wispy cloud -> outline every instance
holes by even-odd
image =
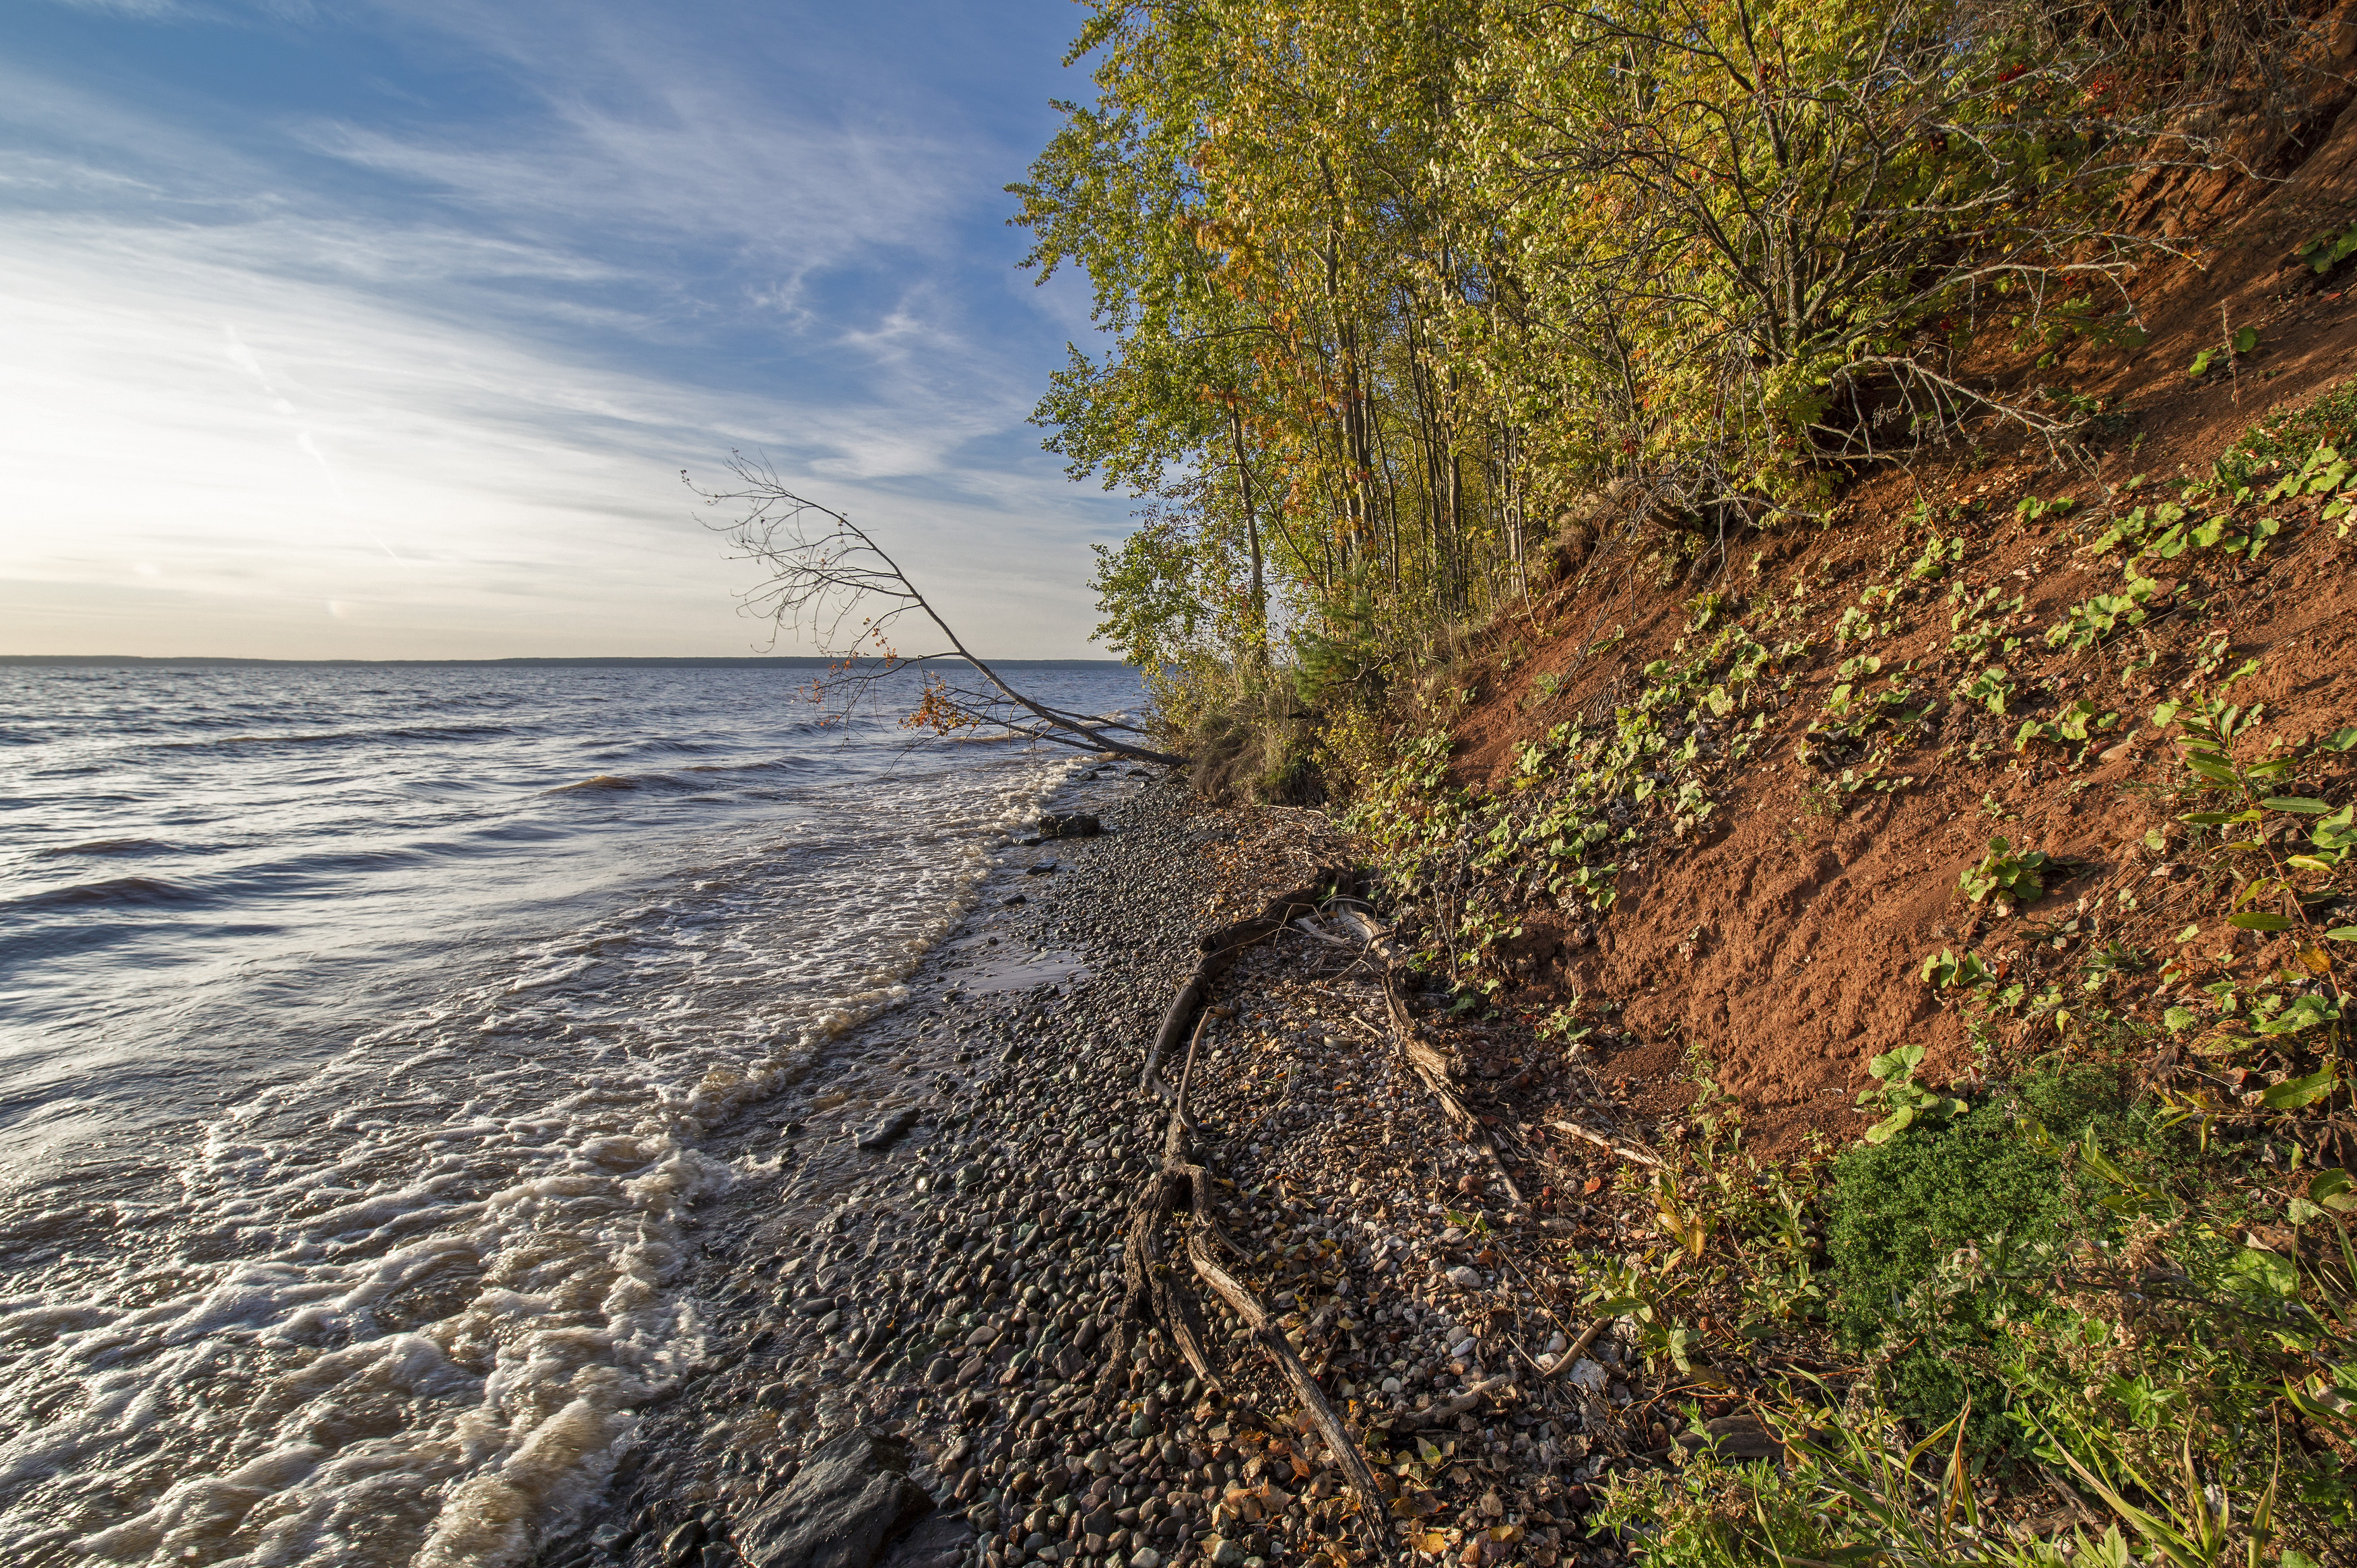
[[[739,650],[753,632],[730,613],[730,589],[747,585],[674,478],[682,466],[713,472],[728,446],[756,447],[902,544],[984,642],[1008,655],[1081,652],[1088,621],[1082,541],[1119,527],[1118,507],[1066,488],[1023,424],[1041,369],[1057,359],[1071,301],[1008,285],[996,186],[1020,163],[997,63],[965,47],[966,12],[927,12],[933,76],[909,67],[908,19],[826,11],[688,16],[668,8],[414,4],[316,16],[308,7],[85,6],[202,48],[317,49],[344,89],[249,102],[204,90],[200,70],[153,93],[73,69],[82,52],[0,62],[0,206],[11,209],[12,244],[0,261],[0,601],[16,645],[70,650],[384,653]]]

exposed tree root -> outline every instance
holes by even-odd
[[[1178,1208],[1189,1210],[1184,1246],[1192,1272],[1238,1315],[1314,1423],[1359,1505],[1360,1520],[1372,1540],[1380,1543],[1388,1532],[1388,1514],[1370,1466],[1281,1329],[1247,1287],[1215,1261],[1213,1242],[1242,1253],[1219,1230],[1212,1181],[1205,1168],[1189,1158],[1186,1105],[1202,1031],[1200,1022],[1192,1031],[1166,1130],[1160,1167],[1141,1189],[1131,1208],[1125,1260],[1125,1319],[1157,1326],[1206,1386],[1222,1382],[1210,1358],[1203,1322],[1192,1294],[1180,1286],[1164,1251],[1164,1220]],[[1204,940],[1205,960],[1165,1020],[1165,1039],[1173,1036],[1173,1023],[1201,1007],[1206,968],[1225,969],[1240,948],[1284,928],[1299,906],[1319,896],[1314,888],[1274,901],[1263,917],[1213,932]]]
[[[1160,1063],[1191,1030],[1207,999],[1211,983],[1232,965],[1244,949],[1271,936],[1296,919],[1310,916],[1337,894],[1356,886],[1356,875],[1344,869],[1320,868],[1312,883],[1272,898],[1258,915],[1208,931],[1198,940],[1200,955],[1195,972],[1173,997],[1148,1055],[1140,1085],[1168,1101],[1172,1093],[1160,1076]]]
[[[1379,961],[1382,971],[1382,987],[1393,1031],[1394,1046],[1465,1142],[1483,1153],[1512,1201],[1519,1207],[1524,1200],[1487,1129],[1456,1093],[1452,1082],[1454,1063],[1421,1037],[1399,994],[1398,975],[1407,957],[1389,931],[1362,910],[1345,907],[1337,910],[1337,917],[1361,938],[1369,953]]]

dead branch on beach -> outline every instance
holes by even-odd
[[[1382,968],[1382,988],[1397,1052],[1426,1088],[1461,1139],[1485,1155],[1513,1204],[1521,1205],[1524,1200],[1487,1129],[1457,1094],[1452,1084],[1452,1064],[1448,1057],[1423,1039],[1399,994],[1398,976],[1408,958],[1389,932],[1362,909],[1343,906],[1336,910],[1336,918],[1358,934]]]
[[[1183,766],[1188,758],[1145,745],[1146,731],[1114,715],[1082,714],[1054,707],[1017,688],[967,646],[892,556],[846,515],[789,489],[766,461],[733,452],[726,466],[734,486],[707,491],[682,472],[683,482],[707,506],[737,509],[736,521],[720,526],[743,558],[767,567],[769,578],[738,596],[742,611],[811,646],[834,664],[813,693],[839,718],[871,702],[886,679],[914,666],[923,682],[920,703],[900,720],[905,727],[941,734],[1016,738],[1168,766]],[[896,638],[907,630],[946,644],[920,653],[901,653]]]
[[[1188,1158],[1186,1104],[1202,1031],[1199,1026],[1192,1033],[1167,1128],[1160,1166],[1132,1205],[1125,1259],[1125,1318],[1156,1324],[1207,1387],[1221,1381],[1206,1350],[1204,1326],[1192,1296],[1178,1286],[1162,1250],[1163,1219],[1178,1208],[1189,1211],[1184,1239],[1187,1259],[1196,1276],[1226,1302],[1277,1369],[1317,1429],[1359,1504],[1359,1520],[1372,1540],[1380,1542],[1387,1533],[1385,1507],[1369,1465],[1276,1322],[1244,1284],[1219,1264],[1212,1250],[1214,1241],[1240,1256],[1242,1252],[1219,1229],[1212,1183],[1206,1168]]]
[[[1203,933],[1196,969],[1174,995],[1148,1052],[1141,1086],[1161,1094],[1170,1106],[1158,1168],[1135,1196],[1125,1230],[1124,1321],[1155,1327],[1207,1387],[1221,1383],[1196,1296],[1183,1287],[1165,1235],[1168,1217],[1183,1209],[1184,1265],[1236,1314],[1308,1416],[1359,1502],[1361,1521],[1378,1541],[1387,1531],[1387,1514],[1371,1468],[1280,1327],[1246,1285],[1219,1261],[1218,1249],[1244,1255],[1219,1227],[1213,1183],[1205,1167],[1189,1157],[1188,1105],[1202,1036],[1216,1010],[1208,1005],[1212,983],[1250,946],[1290,932],[1355,950],[1378,966],[1394,1027],[1391,1045],[1422,1081],[1464,1141],[1486,1154],[1515,1203],[1523,1201],[1486,1132],[1450,1086],[1451,1062],[1417,1033],[1398,993],[1398,972],[1405,959],[1388,932],[1354,907],[1358,879],[1347,871],[1328,868],[1308,885],[1273,897],[1256,915]],[[1510,1380],[1499,1376],[1424,1411],[1402,1412],[1389,1423],[1394,1431],[1411,1431],[1458,1418]],[[1176,1090],[1163,1080],[1161,1063],[1184,1039],[1187,1049]],[[1318,918],[1321,911],[1357,940],[1347,939]]]
[[[1171,1091],[1160,1076],[1160,1062],[1191,1029],[1207,1001],[1211,983],[1231,967],[1245,949],[1286,929],[1292,922],[1314,914],[1322,905],[1353,882],[1351,872],[1322,867],[1309,884],[1270,899],[1259,914],[1205,932],[1199,940],[1200,956],[1196,969],[1173,997],[1148,1052],[1140,1086],[1168,1100]]]
[[[1358,886],[1354,873],[1324,867],[1310,884],[1271,899],[1257,915],[1207,932],[1200,939],[1200,956],[1196,970],[1174,996],[1147,1055],[1140,1086],[1168,1100],[1172,1092],[1161,1075],[1161,1063],[1195,1024],[1212,983],[1248,946],[1291,929],[1329,942],[1338,940],[1313,923],[1321,909],[1356,938],[1361,950],[1378,966],[1395,1051],[1425,1087],[1459,1137],[1485,1156],[1513,1203],[1525,1201],[1491,1135],[1454,1090],[1455,1063],[1421,1036],[1399,993],[1399,976],[1408,961],[1404,949],[1350,896]]]

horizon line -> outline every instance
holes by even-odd
[[[844,661],[816,655],[648,656],[514,656],[500,658],[322,659],[283,659],[190,655],[177,656],[29,654],[0,654],[0,667],[85,667],[170,665],[205,667],[285,666],[290,667],[690,667],[738,668],[784,666],[826,668]],[[1118,659],[989,659],[993,666],[1083,664],[1126,665]],[[909,665],[965,662],[953,654],[903,660]]]

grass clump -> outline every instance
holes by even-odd
[[[2215,478],[2229,491],[2248,486],[2277,464],[2298,468],[2320,446],[2346,450],[2357,435],[2357,377],[2335,383],[2298,409],[2267,418],[2248,427],[2216,465]]]
[[[2009,1390],[1997,1355],[2005,1325],[2038,1316],[2037,1275],[2063,1236],[2104,1245],[2115,1239],[2110,1215],[2077,1189],[2064,1153],[2093,1135],[2101,1146],[2130,1150],[2139,1169],[2166,1161],[2169,1139],[2127,1101],[2117,1071],[2090,1063],[2048,1063],[1944,1122],[1921,1122],[1887,1144],[1861,1143],[1837,1157],[1824,1172],[1830,1322],[1852,1349],[1891,1354],[1887,1369],[1893,1405],[1910,1417],[1938,1424],[1974,1408],[1973,1437],[2013,1455],[2027,1453],[2027,1438],[2004,1422]]]

